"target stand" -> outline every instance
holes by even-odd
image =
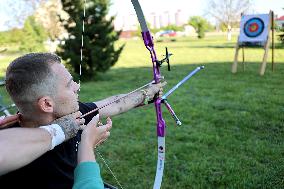
[[[246,15],[242,15],[240,25],[240,35],[238,36],[238,40],[235,49],[235,54],[234,61],[232,67],[232,73],[236,73],[237,71],[238,60],[239,50],[242,49],[242,55],[243,71],[245,68],[245,64],[244,47],[261,47],[264,49],[264,53],[259,73],[260,75],[264,75],[264,74],[266,67],[267,60],[270,44],[270,31],[272,31],[272,70],[274,70],[274,31],[272,26],[274,25],[273,22],[273,13],[271,10],[268,14]]]

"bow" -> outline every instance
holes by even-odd
[[[182,124],[174,112],[167,100],[167,97],[182,84],[199,71],[204,68],[204,66],[200,66],[193,71],[189,74],[168,92],[164,96],[155,98],[154,101],[156,111],[157,129],[158,151],[158,155],[156,171],[155,179],[153,189],[160,189],[162,181],[163,175],[164,166],[165,158],[165,138],[166,124],[164,120],[162,114],[161,105],[163,102],[176,122],[177,126]],[[168,62],[168,71],[170,71],[169,57],[173,54],[169,54],[166,47],[166,56],[163,60],[159,61],[157,58],[156,53],[154,47],[154,42],[151,34],[147,26],[145,18],[142,10],[138,0],[131,0],[137,16],[142,32],[141,32],[144,43],[150,54],[153,66],[153,77],[155,83],[159,83],[162,78],[159,67],[161,66],[163,62]]]
[[[158,156],[156,172],[155,180],[153,189],[159,189],[161,185],[162,181],[164,167],[165,155],[165,134],[166,124],[163,118],[162,113],[161,107],[162,99],[159,97],[154,100],[154,101],[156,112],[157,127],[158,147]],[[143,12],[140,5],[138,0],[131,0],[138,18],[141,27],[143,40],[146,47],[149,51],[151,56],[151,58],[153,65],[153,76],[155,83],[159,83],[161,79],[161,75],[159,67],[160,65],[155,52],[153,39],[149,30],[146,23]]]

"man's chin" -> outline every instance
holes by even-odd
[[[79,111],[79,106],[75,106],[77,107],[74,107],[73,111],[70,113],[74,113]]]
[[[56,119],[57,119],[64,116],[74,113],[79,111],[79,106],[75,107],[72,109],[72,110],[59,113],[55,113],[54,115]]]
[[[79,101],[77,101],[77,106],[76,111],[79,111]]]

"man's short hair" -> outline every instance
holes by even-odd
[[[49,53],[31,53],[22,56],[18,58],[11,62],[7,69],[6,74],[6,88],[11,97],[18,107],[20,111],[30,111],[37,101],[39,99],[44,96],[54,97],[56,90],[56,81],[57,77],[51,69],[51,65],[55,63],[61,63],[61,59],[57,55]]]

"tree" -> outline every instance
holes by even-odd
[[[21,42],[20,40],[20,45],[19,49],[22,51],[27,52],[38,52],[45,51],[44,42],[47,38],[47,35],[43,27],[43,26],[36,22],[34,16],[29,16],[26,20],[24,24],[24,27],[22,31],[23,32]]]
[[[283,32],[279,34],[279,39],[281,42],[283,46],[284,44],[284,27],[282,24],[282,28],[281,26],[280,31]],[[284,11],[284,8],[283,9]]]
[[[2,45],[6,46],[5,45],[17,44],[18,45],[20,43],[24,36],[23,31],[23,29],[19,29],[16,28],[12,29],[8,31],[4,31],[0,32],[0,46]]]
[[[205,31],[210,28],[210,25],[207,20],[199,16],[194,16],[192,17],[191,17],[188,23],[192,26],[193,26],[196,31],[198,35],[198,38],[204,38],[205,36]]]
[[[82,79],[87,79],[94,78],[97,73],[106,71],[116,63],[124,46],[120,46],[116,51],[114,44],[118,39],[120,32],[114,31],[113,21],[114,17],[106,18],[110,4],[109,0],[88,0],[86,6],[86,12],[85,25],[83,54],[82,75]],[[68,20],[63,24],[69,36],[59,48],[57,52],[66,62],[71,67],[75,77],[78,76],[80,69],[80,57],[81,39],[82,29],[83,1],[79,0],[62,0],[63,10],[67,12],[69,16]]]
[[[282,26],[279,30],[279,32],[278,37],[280,41],[282,44],[283,46],[284,44],[284,27]]]
[[[228,37],[229,40],[231,33],[232,24],[238,22],[239,22],[242,13],[246,13],[250,8],[252,0],[209,0],[208,6],[207,11],[208,9],[208,14],[215,18],[219,23],[220,25],[224,23],[227,27],[227,31]]]

